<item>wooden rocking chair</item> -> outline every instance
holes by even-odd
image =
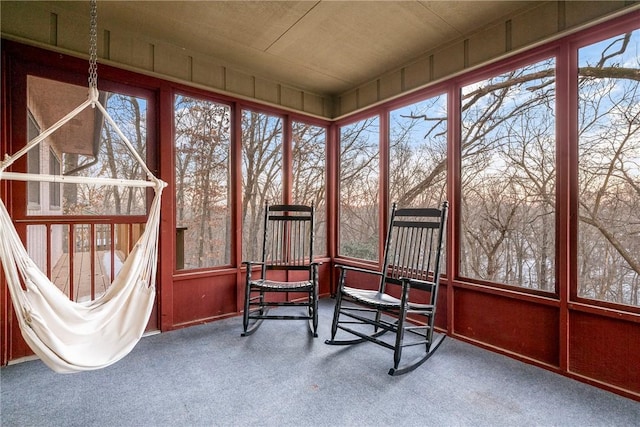
[[[247,267],[242,336],[251,335],[265,319],[285,320],[290,319],[308,319],[311,333],[317,338],[318,314],[318,263],[313,261],[314,217],[314,206],[294,205],[267,205],[265,209],[262,260],[258,262],[253,261],[243,262]],[[285,315],[281,313],[269,314],[270,307],[295,306],[304,307],[304,313],[297,315],[293,314]],[[268,295],[291,293],[307,293],[307,298],[303,300],[288,301],[269,299]],[[261,277],[256,279],[252,275],[252,265],[261,265]]]
[[[437,296],[440,277],[439,271],[448,204],[444,202],[441,209],[433,208],[412,208],[398,209],[393,205],[385,247],[382,269],[377,271],[338,265],[341,270],[331,331],[331,339],[324,342],[333,345],[349,345],[370,341],[394,351],[394,363],[389,375],[400,375],[415,369],[429,358],[443,341],[446,335],[433,333]],[[363,273],[370,277],[376,277],[377,286],[370,286],[369,289],[346,286],[346,276],[349,271]],[[422,346],[415,360],[401,365],[403,349],[415,346]],[[335,339],[339,329],[356,336],[356,339]],[[380,337],[387,332],[395,334],[395,339],[385,341]]]

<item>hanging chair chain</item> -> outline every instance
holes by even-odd
[[[88,81],[90,89],[97,89],[97,0],[90,0],[90,44],[89,67],[89,74]]]

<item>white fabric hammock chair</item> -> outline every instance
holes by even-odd
[[[103,368],[117,362],[131,351],[143,334],[154,305],[161,193],[166,183],[155,177],[99,101],[97,87],[90,87],[88,99],[65,117],[33,139],[22,149],[12,156],[7,156],[0,166],[0,179],[141,187],[154,187],[155,193],[144,231],[106,293],[92,301],[79,303],[72,301],[48,279],[29,256],[14,226],[3,201],[0,198],[0,257],[13,304],[22,334],[26,342],[47,366],[59,373],[69,373]],[[131,153],[146,173],[149,181],[49,175],[26,174],[4,171],[15,161],[89,106],[97,107],[121,138]]]

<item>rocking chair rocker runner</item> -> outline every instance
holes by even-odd
[[[318,263],[313,261],[314,217],[314,206],[294,205],[271,205],[265,204],[264,231],[262,242],[262,260],[258,262],[254,261],[245,261],[246,268],[246,285],[242,337],[254,333],[265,319],[275,319],[279,320],[298,319],[308,320],[311,333],[317,338],[318,313]],[[270,307],[301,306],[305,313],[297,315],[269,314]],[[282,301],[282,298],[268,299],[269,295],[283,295],[291,292],[306,294],[306,300]],[[261,278],[257,279],[253,277],[252,266],[261,265]]]
[[[416,368],[427,360],[444,340],[445,336],[434,333],[434,322],[436,310],[437,294],[440,278],[439,271],[448,204],[444,202],[441,209],[431,208],[412,208],[398,209],[393,205],[385,247],[382,269],[377,271],[338,265],[341,270],[330,339],[325,342],[332,345],[350,345],[369,341],[390,349],[394,350],[394,363],[388,374],[397,375],[406,373]],[[370,276],[377,276],[378,287],[374,290],[346,286],[346,277],[348,270]],[[419,345],[422,349],[414,361],[401,365],[403,349]],[[356,339],[336,339],[337,330],[345,331],[357,337]],[[395,334],[394,339],[385,341],[380,337],[387,332]]]

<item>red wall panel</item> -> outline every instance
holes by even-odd
[[[207,276],[182,280],[178,277],[168,286],[173,286],[173,326],[179,326],[189,324],[195,324],[212,320],[218,317],[236,313],[236,272],[227,275]]]
[[[512,298],[505,296],[465,289],[455,288],[454,293],[454,335],[464,337],[526,357],[549,365],[558,366],[559,362],[559,316],[558,308]]]
[[[596,379],[598,381],[635,392],[640,396],[640,325],[634,322],[574,311],[571,310],[569,320],[570,340],[569,371],[584,377]]]
[[[443,283],[441,281],[438,292],[436,307],[436,313],[435,322],[436,328],[440,328],[446,331],[447,325],[448,314],[447,293],[447,289],[448,285]]]
[[[325,261],[318,267],[319,285],[319,292],[321,297],[330,295],[331,287],[331,275],[332,265],[330,261]]]

